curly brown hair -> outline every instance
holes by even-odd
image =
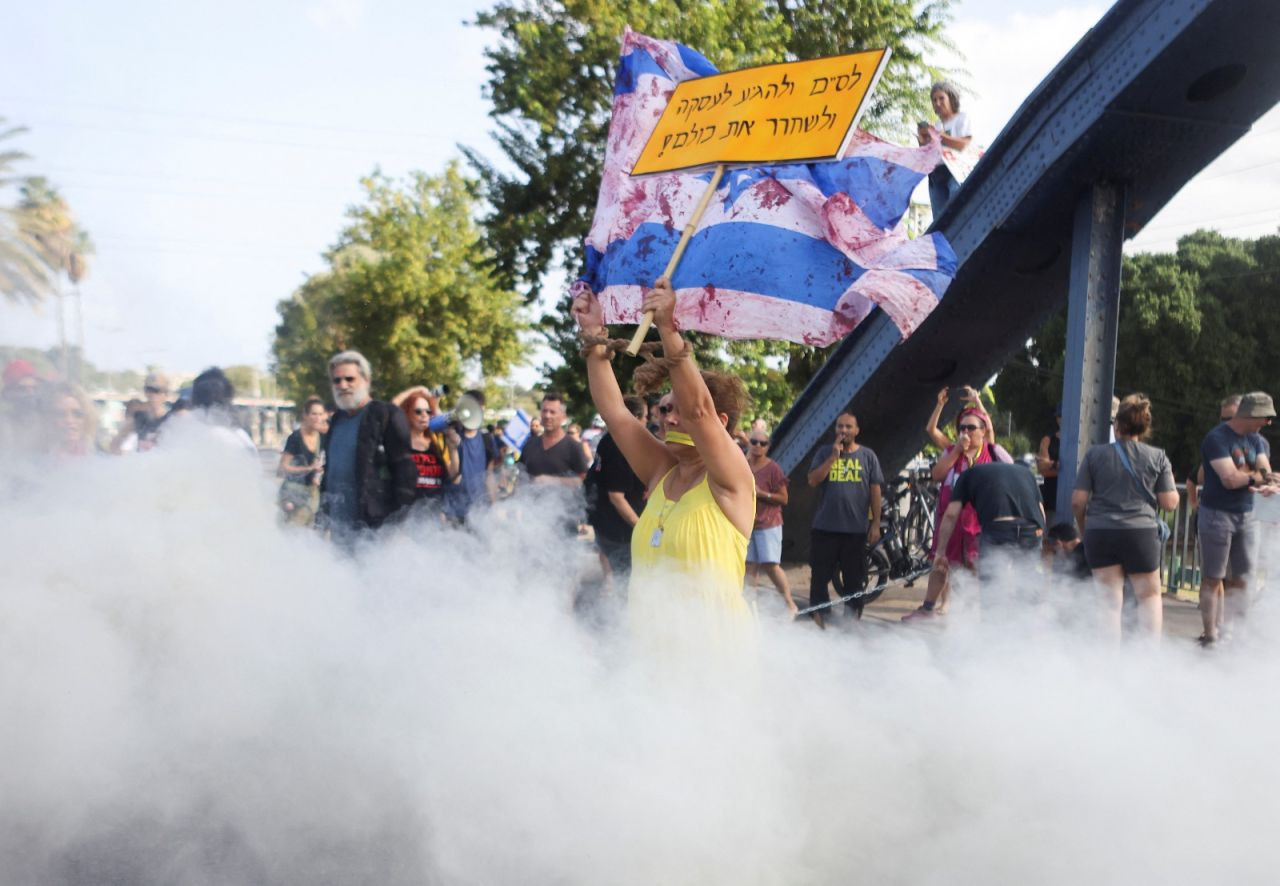
[[[701,369],[700,374],[709,391],[717,413],[728,415],[728,428],[731,432],[738,427],[741,417],[751,406],[751,399],[741,379],[736,376],[711,370]],[[639,368],[633,376],[633,385],[637,394],[645,397],[657,392],[668,382],[670,376],[665,366],[655,371],[655,364],[650,363],[640,368],[650,370],[642,373]]]

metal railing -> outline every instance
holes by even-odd
[[[1198,590],[1201,582],[1201,554],[1196,532],[1197,510],[1188,506],[1184,483],[1177,487],[1181,497],[1179,507],[1173,511],[1160,511],[1159,516],[1171,527],[1171,534],[1162,549],[1160,569],[1162,583],[1168,593],[1182,589]],[[1255,556],[1254,569],[1249,575],[1255,584],[1267,582],[1280,571],[1280,494],[1267,497],[1259,496],[1253,502],[1252,512],[1256,522]]]
[[[1173,593],[1183,588],[1199,589],[1200,581],[1200,553],[1196,531],[1196,509],[1189,507],[1185,483],[1177,486],[1181,498],[1178,508],[1173,511],[1158,511],[1158,518],[1165,521],[1172,531],[1161,550],[1160,565],[1161,581],[1167,592]]]

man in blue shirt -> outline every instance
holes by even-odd
[[[1206,647],[1218,641],[1219,611],[1225,607],[1226,616],[1243,615],[1247,602],[1247,577],[1252,572],[1256,545],[1256,522],[1253,515],[1253,494],[1273,494],[1276,480],[1269,461],[1269,445],[1259,432],[1276,416],[1271,396],[1262,392],[1251,392],[1243,396],[1234,418],[1215,427],[1205,436],[1201,449],[1202,463],[1207,466],[1201,493],[1198,526],[1202,555],[1202,579],[1199,602],[1204,630],[1198,641]],[[1229,570],[1232,582],[1224,582]]]
[[[393,405],[370,398],[371,370],[368,360],[356,351],[344,351],[331,358],[329,365],[334,400],[337,407],[324,448],[325,468],[320,487],[321,501],[317,522],[323,528],[327,528],[335,540],[350,546],[360,530],[376,529],[400,510],[413,503],[417,482],[417,470],[410,456],[411,446],[408,424],[403,411]]]

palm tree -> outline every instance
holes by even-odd
[[[49,264],[45,262],[36,242],[32,239],[23,220],[24,213],[20,208],[0,205],[0,293],[14,301],[40,302],[51,291],[52,283]],[[22,151],[0,148],[0,191],[23,183],[25,179],[14,172],[14,165],[28,156]],[[21,127],[7,127],[4,118],[0,118],[0,143],[26,131]]]
[[[79,227],[66,201],[45,178],[37,176],[25,179],[19,188],[22,198],[15,212],[19,230],[28,244],[32,246],[43,264],[56,275],[65,274],[72,283],[77,283],[87,274],[87,257],[94,249],[87,233]]]
[[[86,233],[79,228],[66,201],[44,177],[28,177],[20,186],[21,200],[17,209],[18,230],[45,266],[53,273],[51,288],[58,300],[58,323],[60,346],[60,368],[65,378],[80,378],[79,355],[74,367],[69,364],[64,303],[64,291],[60,284],[63,273],[72,284],[77,310],[77,333],[78,355],[83,349],[82,314],[79,301],[79,283],[87,271],[87,254],[92,251],[92,245]]]

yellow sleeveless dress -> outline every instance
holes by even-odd
[[[672,503],[664,493],[669,471],[655,487],[632,533],[632,568],[627,603],[634,631],[645,646],[668,649],[683,636],[695,646],[713,638],[718,646],[740,646],[743,641],[755,638],[755,613],[744,597],[745,557],[749,540],[728,520],[714,499],[706,477]]]

